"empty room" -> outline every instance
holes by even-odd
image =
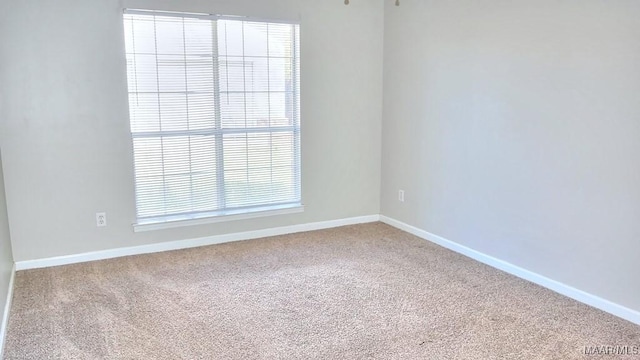
[[[0,0],[0,359],[640,359],[640,0]]]

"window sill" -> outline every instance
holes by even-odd
[[[183,227],[216,223],[248,219],[287,214],[299,213],[304,211],[304,205],[298,204],[276,207],[266,207],[249,211],[238,212],[221,215],[202,216],[197,218],[173,219],[169,218],[137,223],[133,224],[134,232],[141,232],[165,229]]]

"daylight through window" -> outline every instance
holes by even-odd
[[[137,214],[139,224],[215,216],[299,206],[301,201],[300,170],[300,127],[299,26],[295,24],[255,21],[246,21],[241,18],[206,15],[126,10],[124,19],[131,131],[133,141]]]

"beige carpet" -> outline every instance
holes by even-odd
[[[609,345],[640,346],[640,327],[491,268],[380,223],[375,223],[150,255],[139,256],[18,273],[4,359],[524,359],[639,358],[632,356],[584,356],[584,346]]]

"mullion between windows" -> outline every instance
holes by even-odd
[[[292,104],[293,106],[292,113],[294,120],[293,128],[298,129],[294,135],[294,152],[295,158],[294,171],[296,178],[295,183],[300,185],[297,191],[297,195],[298,199],[301,199],[301,172],[300,155],[301,151],[300,146],[300,133],[299,128],[300,124],[299,119],[300,114],[298,110],[299,104],[298,105],[299,89],[299,56],[298,58],[299,50],[299,35],[296,27],[292,25],[292,62],[292,88],[293,95]]]
[[[216,154],[216,188],[217,192],[218,208],[222,209],[226,209],[226,200],[224,178],[224,147],[223,143],[224,139],[222,132],[220,93],[220,84],[219,65],[220,59],[218,45],[218,21],[212,21],[211,24],[212,37],[213,79],[214,103],[214,117],[215,139],[214,141]]]
[[[191,211],[194,207],[193,178],[192,150],[192,140],[191,136],[187,137],[188,145],[189,171],[189,200]],[[189,93],[189,86],[188,71],[189,71],[187,59],[187,52],[186,45],[187,41],[186,39],[185,20],[183,17],[182,20],[183,51],[185,86],[185,93]],[[189,102],[189,96],[185,94],[186,108],[187,126],[187,130],[191,129],[190,119]]]

